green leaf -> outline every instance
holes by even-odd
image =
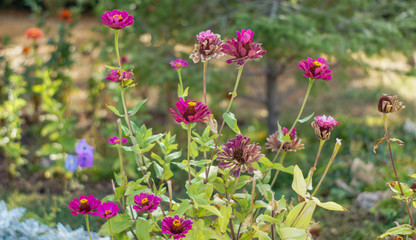
[[[314,113],[311,114],[304,118],[298,120],[298,122],[302,123],[306,122],[313,117]]]
[[[241,133],[239,128],[238,127],[237,123],[237,119],[236,119],[234,114],[230,112],[226,112],[223,114],[223,118],[227,125],[236,133]]]
[[[122,232],[126,230],[133,225],[134,222],[131,220],[129,215],[125,214],[120,214],[112,218],[111,219],[111,225],[113,234],[117,234]],[[102,235],[110,235],[108,221],[103,225],[102,225],[100,231],[99,229],[99,234]]]
[[[147,99],[145,99],[143,100],[138,102],[134,108],[130,111],[129,112],[128,110],[129,116],[132,116],[136,114],[140,109],[145,102],[146,104]]]
[[[309,225],[310,222],[312,218],[313,213],[316,207],[315,203],[311,201],[307,202],[302,202],[297,205],[293,208],[290,211],[285,221],[286,226],[288,226],[301,229],[306,229]]]
[[[252,229],[255,229],[256,233],[255,232],[254,236],[257,236],[259,240],[270,240],[270,238],[267,233],[266,233],[259,229],[260,228],[256,225],[252,227],[254,228]]]
[[[255,186],[259,189],[259,190],[262,195],[263,196],[265,197],[267,201],[271,201],[273,197],[273,196],[270,185],[268,184],[259,184]]]
[[[277,231],[282,240],[303,240],[307,239],[307,235],[304,229],[301,229],[289,227],[283,227],[285,228],[281,228],[277,229]]]
[[[209,205],[199,205],[199,208],[203,208],[212,213],[218,216],[219,217],[223,217],[218,209],[213,206]],[[205,216],[210,216],[206,214],[205,214]]]
[[[413,232],[410,225],[406,224],[405,224],[395,227],[391,228],[388,230],[383,234],[378,237],[380,239],[390,235],[409,235],[413,233]]]
[[[318,198],[312,197],[312,201],[316,203],[319,206],[328,210],[337,211],[349,211],[340,205],[334,202],[328,202],[322,203]]]
[[[175,215],[177,215],[181,216],[185,214],[185,212],[189,210],[190,209],[192,209],[191,201],[187,199],[186,199],[184,200],[183,200],[181,204],[179,206],[175,211]]]
[[[219,218],[218,221],[220,227],[220,231],[223,233],[225,233],[228,227],[230,217],[231,217],[232,210],[231,206],[228,206],[224,205],[222,206],[221,207],[220,212],[222,216],[222,217]]]
[[[139,218],[137,219],[136,228],[136,234],[138,238],[138,240],[149,240],[150,238],[150,230],[152,226],[149,222],[141,218]]]
[[[107,107],[108,108],[116,115],[120,117],[121,117],[125,116],[121,114],[120,113],[115,107],[108,105],[106,105]]]
[[[294,170],[294,178],[292,184],[292,188],[296,193],[304,198],[305,198],[306,190],[306,183],[301,170],[300,169],[297,165],[295,165]]]
[[[118,67],[106,65],[105,66],[106,68],[114,70],[118,70],[120,68]]]

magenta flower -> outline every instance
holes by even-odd
[[[289,135],[291,140],[290,142],[285,142],[282,148],[282,151],[289,152],[295,152],[298,150],[304,149],[304,144],[301,144],[301,139],[297,138],[296,130],[295,127]],[[267,142],[266,145],[268,146],[267,148],[272,150],[272,152],[278,152],[281,147],[281,143],[278,139],[279,133],[277,130],[276,132],[272,134],[267,138]],[[288,128],[283,128],[282,131],[284,135],[288,134],[289,132]]]
[[[101,24],[104,24],[114,29],[121,29],[134,23],[133,16],[128,14],[127,10],[122,12],[120,11],[115,9],[111,11],[108,11],[102,15],[101,20],[102,20]]]
[[[331,132],[334,128],[335,126],[339,124],[333,117],[329,116],[321,115],[323,116],[317,116],[312,124],[311,123],[312,126],[315,130],[315,134],[322,140],[328,140],[330,137]]]
[[[171,61],[170,64],[170,66],[174,68],[175,70],[180,69],[183,67],[187,67],[188,65],[188,64],[185,60],[179,59],[174,60],[176,61]]]
[[[235,62],[239,65],[243,65],[246,60],[253,59],[262,58],[262,55],[266,53],[266,51],[261,49],[261,43],[253,43],[254,32],[249,29],[248,30],[242,29],[241,32],[236,31],[237,35],[237,39],[231,38],[231,41],[227,41],[225,45],[223,43],[221,51],[224,53],[234,57],[234,58],[227,60],[227,63]]]
[[[161,201],[161,198],[153,194],[144,193],[140,193],[140,195],[136,195],[134,198],[134,203],[137,204],[133,206],[133,210],[134,209],[137,211],[146,211],[150,213],[157,209],[157,208]]]
[[[257,143],[249,144],[251,138],[237,134],[236,138],[228,140],[227,143],[222,146],[222,151],[218,155],[217,160],[222,162],[217,166],[222,169],[233,167],[230,171],[230,175],[234,174],[235,177],[239,177],[241,173],[247,172],[252,175],[254,168],[251,163],[256,162],[265,155],[260,152],[261,148]]]
[[[116,136],[114,136],[108,139],[108,143],[115,144],[113,145],[117,144],[120,144],[120,138]],[[122,143],[126,143],[127,141],[127,139],[126,138],[122,138]]]
[[[203,122],[207,116],[211,113],[207,106],[205,105],[201,102],[197,102],[188,100],[184,101],[181,97],[180,100],[176,102],[176,106],[178,110],[178,112],[177,113],[174,109],[170,108],[170,110],[175,119],[178,123],[183,122],[186,124],[188,124],[192,122]]]
[[[177,215],[173,216],[175,217],[171,217],[169,216],[164,218],[162,222],[161,232],[164,234],[169,234],[170,236],[169,237],[171,238],[178,239],[186,237],[186,235],[190,229],[191,231],[192,229],[193,222],[190,220],[185,220]]]
[[[199,62],[201,59],[201,62],[205,62],[213,58],[215,58],[223,56],[224,54],[221,50],[223,43],[219,34],[215,34],[210,31],[212,30],[201,31],[197,36],[198,43],[196,43],[194,47],[194,51],[189,56],[193,61],[195,63]]]
[[[106,73],[107,75],[108,76],[104,79],[108,81],[118,82],[125,81],[131,79],[133,75],[133,72],[131,71],[127,72],[127,71],[122,70],[122,74],[120,77],[120,70],[116,70],[112,69],[111,72]]]
[[[93,155],[91,153],[87,152],[84,152],[78,155],[78,165],[82,168],[88,168],[93,166]]]
[[[97,215],[101,217],[106,219],[109,218],[116,216],[119,213],[117,213],[119,210],[118,205],[112,202],[106,202],[101,205],[97,207]]]
[[[317,79],[321,79],[326,81],[330,81],[332,78],[332,71],[329,69],[327,61],[323,58],[319,57],[315,60],[308,57],[307,60],[303,60],[299,63],[298,68],[302,70],[304,70],[304,72],[303,76],[310,78]]]
[[[96,209],[101,205],[101,201],[97,199],[92,195],[90,195],[87,197],[82,195],[78,198],[80,199],[75,198],[69,203],[69,207],[72,212],[70,213],[73,215],[83,214],[85,215],[89,214],[93,215],[97,215],[97,212],[91,212]]]

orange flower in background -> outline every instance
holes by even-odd
[[[69,23],[72,21],[72,15],[71,11],[67,9],[64,9],[60,12],[59,17],[60,19],[64,20]]]
[[[23,46],[22,51],[22,53],[27,54],[30,52],[30,46]]]
[[[38,28],[30,28],[26,30],[25,34],[28,39],[36,39],[40,38],[44,36],[44,34],[42,30]]]

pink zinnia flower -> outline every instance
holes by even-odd
[[[137,211],[146,211],[150,213],[157,209],[157,208],[161,201],[161,198],[153,194],[144,193],[140,193],[140,195],[136,195],[134,198],[134,203],[137,204],[133,206],[133,210],[134,209]]]
[[[108,143],[115,144],[113,145],[117,144],[120,144],[120,138],[116,136],[114,136],[108,139]],[[127,141],[127,139],[126,138],[122,138],[122,143],[126,143]]]
[[[185,60],[179,59],[174,60],[176,61],[171,61],[170,64],[170,66],[174,68],[175,70],[180,69],[183,67],[187,67],[188,65],[188,64]]]
[[[112,202],[106,202],[101,205],[97,207],[97,215],[101,217],[106,219],[109,218],[116,216],[119,213],[117,213],[119,210],[118,205]]]
[[[323,115],[321,116],[317,116],[312,124],[311,124],[314,129],[315,129],[315,134],[322,140],[328,140],[330,137],[331,132],[334,128],[335,126],[339,124],[334,118],[330,116]]]
[[[262,55],[266,53],[266,51],[261,49],[261,43],[253,43],[254,32],[249,29],[247,30],[243,29],[240,31],[236,31],[237,35],[237,39],[231,38],[231,41],[227,41],[225,45],[223,43],[221,51],[224,53],[234,57],[234,58],[227,60],[227,63],[235,62],[239,65],[243,65],[246,60],[253,59],[262,58]]]
[[[170,110],[175,119],[178,123],[183,122],[186,124],[188,124],[192,122],[203,122],[207,116],[211,113],[207,106],[202,103],[202,102],[191,101],[189,100],[185,101],[181,97],[180,100],[176,102],[176,106],[178,110],[178,112],[177,113],[174,109],[170,108]]]
[[[219,34],[215,34],[210,31],[212,30],[207,30],[202,32],[201,32],[196,36],[198,41],[198,43],[196,43],[194,47],[194,51],[189,56],[193,61],[195,63],[199,62],[201,59],[201,62],[205,62],[213,58],[221,57],[225,54],[221,52],[221,48],[223,44],[223,43]]]
[[[193,222],[190,220],[185,220],[177,215],[173,216],[175,217],[171,217],[169,216],[164,218],[162,222],[161,232],[164,234],[170,234],[169,238],[173,237],[174,239],[178,239],[186,237],[186,235],[190,229],[191,231],[192,229]]]
[[[247,172],[252,175],[254,168],[251,163],[256,162],[265,155],[260,152],[261,148],[257,143],[249,144],[251,138],[237,134],[236,138],[228,140],[227,143],[222,146],[222,151],[218,155],[217,160],[222,162],[217,166],[222,169],[232,167],[230,171],[230,175],[234,174],[235,177],[239,177],[241,173]]]
[[[128,14],[127,10],[122,12],[120,11],[115,9],[111,11],[108,11],[102,15],[101,20],[102,20],[101,24],[105,24],[111,28],[116,29],[121,29],[134,23],[133,16]]]
[[[92,195],[90,195],[87,197],[82,195],[78,198],[80,199],[75,198],[69,203],[69,207],[72,212],[70,213],[73,215],[83,214],[85,215],[89,214],[93,215],[97,215],[97,212],[93,212],[91,211],[96,209],[101,205],[101,201],[97,199]]]
[[[293,128],[293,129],[289,136],[290,136],[291,141],[289,142],[285,142],[282,148],[282,151],[289,152],[294,152],[298,150],[304,149],[304,144],[301,144],[301,139],[297,138],[296,129],[297,128]],[[280,131],[276,131],[276,132],[272,134],[267,138],[267,142],[266,145],[268,146],[267,148],[272,150],[272,152],[278,152],[281,147],[281,141],[278,140],[279,132]],[[289,132],[288,128],[283,128],[282,131],[284,135],[288,134]]]
[[[303,76],[310,78],[317,79],[321,79],[326,81],[330,81],[332,78],[332,71],[329,69],[327,61],[323,58],[319,57],[315,60],[308,57],[307,60],[303,60],[299,63],[298,68],[302,70],[304,70],[304,72]]]
[[[38,28],[30,28],[25,31],[26,38],[27,37],[29,39],[36,39],[40,38],[44,36],[44,34],[42,30]]]
[[[120,70],[116,70],[112,69],[111,72],[106,73],[107,75],[108,76],[104,79],[108,81],[118,82],[125,81],[131,79],[133,75],[133,72],[131,71],[129,72],[122,70],[122,74],[120,77]]]

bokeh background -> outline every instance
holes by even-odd
[[[239,29],[252,29],[255,33],[254,39],[267,51],[263,59],[248,64],[243,74],[238,96],[232,112],[236,113],[241,131],[263,145],[267,136],[276,130],[278,120],[284,127],[291,124],[300,108],[308,83],[297,68],[298,62],[307,57],[326,57],[335,75],[330,82],[319,81],[315,83],[305,110],[305,116],[313,113],[331,115],[341,122],[331,136],[343,139],[342,148],[331,169],[322,189],[327,189],[321,197],[340,203],[351,212],[337,213],[317,209],[315,218],[320,224],[314,229],[321,239],[373,239],[394,225],[394,221],[407,222],[404,206],[391,198],[392,194],[385,184],[394,178],[385,146],[381,146],[376,155],[372,151],[374,142],[383,136],[382,116],[376,109],[378,99],[382,94],[397,95],[406,105],[405,109],[389,117],[391,136],[406,141],[406,147],[393,146],[401,181],[412,184],[408,174],[416,172],[416,79],[415,56],[416,30],[416,2],[400,0],[339,0],[335,1],[291,0],[214,0],[208,1],[190,0],[2,0],[0,7],[0,199],[4,199],[10,208],[21,206],[28,208],[26,216],[52,226],[58,222],[76,227],[83,224],[83,218],[70,215],[68,202],[81,194],[93,194],[102,197],[112,192],[111,179],[118,166],[116,151],[107,145],[107,139],[117,132],[116,118],[105,105],[122,106],[116,84],[105,82],[105,65],[115,65],[112,31],[100,24],[101,13],[113,9],[126,10],[134,16],[135,24],[122,31],[120,38],[121,56],[133,71],[139,86],[128,92],[128,105],[132,106],[141,99],[148,98],[147,104],[133,120],[153,128],[153,132],[173,131],[181,146],[185,146],[186,137],[170,115],[169,109],[176,101],[177,73],[169,67],[168,62],[180,57],[191,63],[182,72],[185,85],[189,86],[191,98],[202,99],[202,64],[193,64],[189,57],[199,31],[210,29],[227,40]],[[208,82],[209,102],[218,103],[210,107],[218,120],[224,110],[234,83],[236,67],[225,63],[223,58],[209,64]],[[298,134],[306,148],[295,155],[288,154],[286,162],[309,170],[318,147],[318,140],[309,124],[298,124]],[[64,167],[65,154],[73,154],[76,142],[84,137],[95,148],[94,167],[70,173]],[[282,173],[275,189],[277,195],[295,196],[290,189],[292,175]],[[25,37],[25,30],[31,27],[39,27],[46,33],[35,45]],[[317,174],[322,173],[332,150],[332,143],[324,148]],[[128,156],[128,175],[132,180],[139,176],[133,156]],[[184,192],[180,184],[186,176],[176,168],[174,190],[179,194]],[[92,223],[92,229],[98,231],[101,222]]]

